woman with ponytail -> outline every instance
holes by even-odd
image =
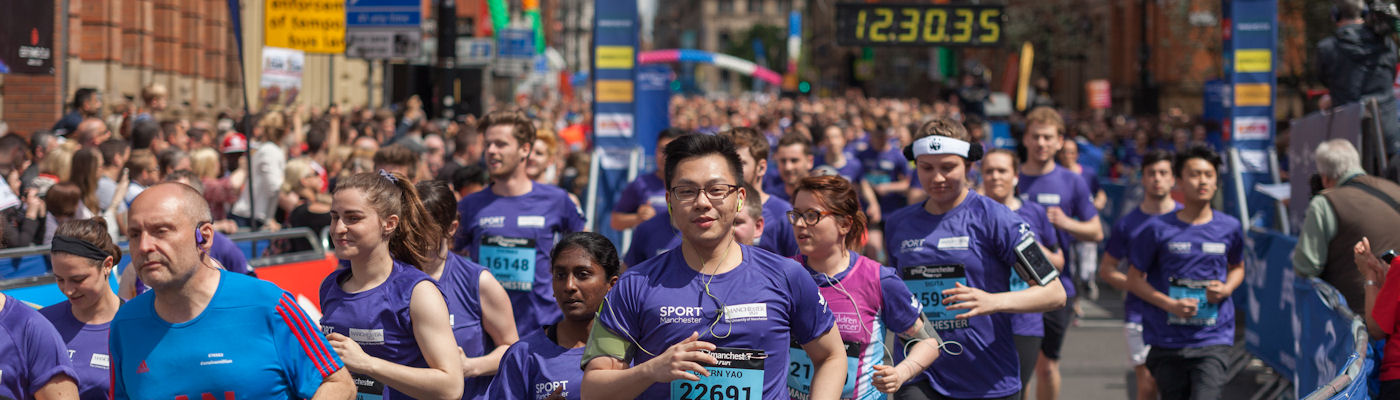
[[[323,281],[320,290],[323,329],[335,350],[353,374],[359,393],[391,399],[422,398],[444,399],[461,397],[463,388],[462,367],[454,344],[447,305],[438,286],[422,269],[437,258],[444,239],[442,230],[433,225],[418,196],[416,189],[403,175],[382,172],[355,174],[339,181],[333,195],[330,232],[341,266]]]
[[[52,270],[57,286],[68,299],[39,311],[56,329],[67,345],[78,385],[80,398],[84,400],[106,400],[110,383],[108,339],[111,322],[123,301],[111,290],[110,279],[114,266],[122,257],[121,251],[108,234],[105,220],[100,217],[90,219],[68,220],[59,225],[53,238],[51,250]]]
[[[446,182],[440,181],[424,181],[415,184],[424,207],[443,234],[442,245],[434,262],[428,263],[422,271],[437,281],[446,299],[450,322],[465,378],[463,399],[483,399],[507,349],[518,340],[513,311],[507,292],[488,270],[463,256],[449,251],[451,233],[457,229],[456,197]]]

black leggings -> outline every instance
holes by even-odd
[[[1014,342],[1019,359],[1021,384],[1023,393],[1027,391],[1028,384],[1034,372],[1038,359],[1041,347],[1042,337],[1034,336],[1028,336],[1014,335]]]
[[[892,396],[894,400],[1022,400],[1022,392],[1003,397],[978,399],[961,399],[945,396],[933,389],[928,380],[924,380],[917,383],[906,384]]]

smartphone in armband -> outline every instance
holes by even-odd
[[[1036,242],[1032,236],[1028,236],[1015,246],[1017,261],[1014,267],[1024,281],[1044,286],[1057,279],[1059,274],[1041,248]]]

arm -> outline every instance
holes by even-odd
[[[1129,289],[1137,296],[1150,304],[1180,317],[1187,318],[1194,316],[1197,311],[1196,299],[1192,298],[1180,299],[1174,299],[1152,287],[1146,280],[1146,274],[1134,265],[1128,271],[1127,276]]]
[[[1099,190],[1093,197],[1093,204],[1096,210],[1102,210],[1106,207],[1107,203],[1107,199],[1106,194],[1103,190]]]
[[[700,379],[688,371],[693,371],[709,377],[708,371],[702,367],[701,363],[713,365],[718,361],[711,356],[701,351],[713,351],[716,347],[708,342],[698,341],[698,333],[693,333],[690,337],[670,347],[664,353],[630,369],[622,359],[611,356],[601,356],[588,360],[580,390],[583,399],[632,399],[639,396],[654,383],[668,382],[679,379],[697,381]],[[598,341],[619,339],[606,328],[596,325],[590,332],[589,346],[594,347]]]
[[[1383,282],[1388,273],[1388,269],[1371,251],[1369,239],[1364,237],[1354,247],[1354,261],[1361,273],[1365,281],[1363,285],[1364,291],[1364,320],[1369,335],[1374,339],[1383,339],[1388,336],[1374,316],[1377,298],[1382,288]]]
[[[499,369],[502,358],[510,346],[519,340],[509,296],[505,290],[489,271],[482,271],[478,290],[482,311],[491,310],[483,313],[483,329],[497,346],[484,356],[462,359],[464,376],[470,377],[479,376],[496,375]]]
[[[1042,244],[1037,243],[1048,257],[1052,265],[1058,270],[1063,271],[1065,264],[1064,249],[1061,247],[1052,252],[1050,251]]]
[[[893,367],[882,365],[875,365],[876,372],[871,382],[883,393],[894,393],[909,379],[917,375],[929,367],[938,358],[940,342],[937,338],[929,337],[924,330],[924,319],[922,315],[911,328],[899,334],[900,338],[906,341],[919,340],[910,350],[903,361]]]
[[[1244,273],[1243,262],[1229,265],[1227,272],[1225,282],[1212,282],[1207,289],[1208,302],[1217,304],[1227,298],[1242,284],[1244,277]]]
[[[1066,294],[1058,278],[1045,286],[1031,286],[1027,289],[1010,292],[988,293],[982,290],[957,283],[955,288],[944,290],[943,294],[947,297],[941,302],[946,305],[948,310],[970,310],[966,313],[960,314],[955,318],[963,319],[1000,312],[1015,313],[1047,312],[1063,307],[1066,301]]]
[[[1328,200],[1323,196],[1315,196],[1309,203],[1298,239],[1292,255],[1293,267],[1297,276],[1314,277],[1319,276],[1328,256],[1328,246],[1337,232],[1335,213]]]
[[[910,178],[906,174],[903,178],[882,184],[875,185],[874,189],[877,194],[882,195],[888,195],[894,193],[902,193],[907,191],[910,187]]]
[[[1087,242],[1094,242],[1101,241],[1104,237],[1100,221],[1100,217],[1096,215],[1088,220],[1084,221],[1079,221],[1067,216],[1060,207],[1053,206],[1046,208],[1047,216],[1053,226],[1067,232],[1077,240]]]
[[[66,374],[59,374],[50,379],[46,384],[33,393],[35,400],[60,400],[79,399],[79,394],[75,380]]]
[[[833,325],[830,329],[815,340],[802,345],[803,349],[812,360],[815,369],[812,379],[811,398],[835,400],[839,398],[843,386],[846,379],[847,362],[844,355],[844,349],[838,329]]]
[[[861,201],[867,205],[866,211],[871,223],[883,221],[883,211],[880,207],[878,199],[873,189],[867,181],[860,180],[860,193]]]
[[[610,226],[615,230],[619,231],[633,228],[651,218],[655,216],[655,212],[650,204],[643,204],[637,208],[637,212],[633,213],[628,213],[613,211],[611,214]]]
[[[351,371],[363,373],[414,398],[443,399],[457,399],[461,397],[464,383],[460,364],[454,356],[455,343],[447,319],[448,313],[445,302],[437,288],[429,281],[420,281],[414,288],[410,303],[410,317],[413,321],[413,331],[429,368],[416,368],[397,364],[366,355],[357,343],[338,333],[331,333],[329,337],[334,348]]]
[[[325,400],[342,399],[346,400],[355,398],[356,392],[356,388],[347,369],[342,368],[326,378],[316,390],[312,400]]]
[[[1128,286],[1127,275],[1117,270],[1120,259],[1106,253],[1102,256],[1098,272],[1099,279],[1119,290],[1129,290]]]

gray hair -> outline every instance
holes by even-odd
[[[1343,139],[1331,139],[1318,145],[1314,156],[1319,174],[1333,181],[1340,181],[1349,172],[1362,170],[1359,153],[1350,141]]]

